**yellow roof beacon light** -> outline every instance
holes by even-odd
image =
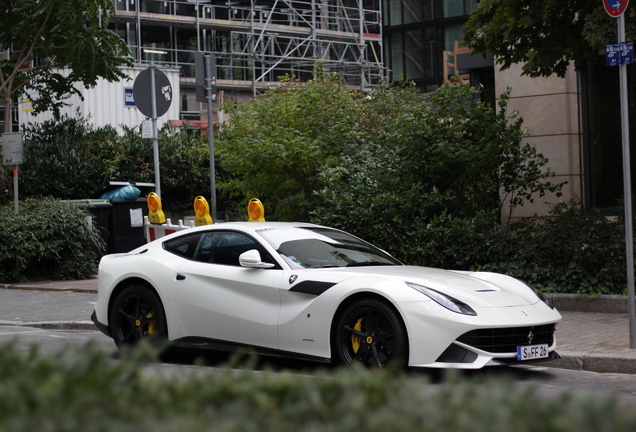
[[[260,200],[256,198],[253,198],[249,201],[247,210],[248,214],[248,222],[265,222],[264,213],[264,208]]]
[[[148,216],[148,222],[155,224],[161,224],[166,223],[166,217],[162,209],[162,205],[160,197],[154,192],[150,192],[147,198],[147,203],[149,211]]]
[[[210,215],[210,210],[209,205],[206,199],[202,196],[198,196],[194,201],[195,221],[195,226],[209,225],[214,223]]]

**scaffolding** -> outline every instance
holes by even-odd
[[[138,64],[156,64],[180,68],[183,85],[194,82],[194,55],[198,51],[215,53],[217,66],[217,87],[250,90],[254,93],[285,75],[292,75],[303,80],[315,77],[317,67],[328,73],[338,73],[344,85],[364,91],[379,85],[384,77],[380,0],[306,0],[300,1],[276,0],[225,1],[203,0],[113,0],[114,11],[110,25],[127,43],[133,52]]]

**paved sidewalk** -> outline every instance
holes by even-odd
[[[80,281],[78,282],[60,282],[41,284],[0,285],[0,325],[9,325],[34,327],[65,330],[88,330],[93,331],[97,329],[90,319],[97,298],[96,287],[96,281]]]
[[[563,316],[563,320],[557,327],[556,335],[559,353],[563,359],[541,364],[551,367],[609,373],[625,373],[636,374],[636,349],[629,349],[629,327],[627,309],[627,301],[625,296],[603,296],[593,297],[578,295],[557,294],[550,296]],[[48,328],[83,330],[96,330],[90,319],[96,297],[97,279],[81,281],[63,281],[46,283],[0,284],[0,325],[18,325]]]

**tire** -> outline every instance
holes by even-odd
[[[110,321],[111,333],[115,342],[118,347],[134,345],[143,339],[166,340],[168,335],[165,313],[160,300],[152,290],[142,285],[131,285],[123,290],[116,298],[111,311]]]
[[[381,368],[397,361],[406,363],[408,355],[408,340],[406,330],[402,320],[397,311],[382,301],[370,298],[358,300],[350,305],[339,317],[335,335],[335,350],[341,363],[351,366],[360,363],[367,367],[377,367]]]

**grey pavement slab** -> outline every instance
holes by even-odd
[[[94,292],[48,291],[25,289],[0,289],[0,324],[9,325],[32,325],[37,322],[38,327],[76,329],[86,329],[95,330],[94,326],[90,319],[98,295]]]
[[[562,322],[557,326],[556,336],[557,340],[557,351],[562,355],[563,359],[547,363],[547,366],[598,372],[629,373],[636,374],[636,349],[629,349],[629,319],[627,313],[605,313],[595,312],[561,311],[563,318]]]

